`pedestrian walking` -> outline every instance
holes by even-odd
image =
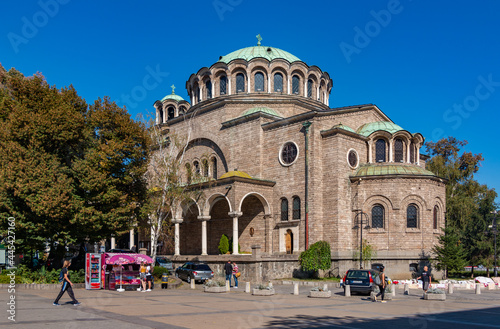
[[[424,266],[423,271],[421,274],[422,275],[418,277],[417,280],[422,279],[423,284],[423,288],[424,294],[425,294],[431,285],[432,278],[429,271],[427,266]]]
[[[385,274],[384,271],[385,267],[383,266],[380,267],[379,280],[378,286],[379,288],[379,293],[375,296],[374,301],[375,302],[377,301],[377,297],[380,296],[381,296],[381,302],[384,303],[385,303],[384,299],[386,286]]]
[[[239,270],[237,265],[234,261],[232,264],[232,274],[234,279],[235,285],[234,283],[234,288],[238,288],[238,282]]]
[[[146,268],[146,281],[148,285],[148,289],[146,291],[150,292],[151,290],[151,288],[153,277],[151,270],[151,264],[148,264]]]
[[[70,280],[68,272],[68,268],[71,264],[71,260],[65,260],[63,264],[63,269],[62,267],[61,272],[63,283],[61,289],[61,290],[58,295],[53,304],[55,306],[60,306],[59,301],[63,294],[67,291],[69,296],[72,299],[74,307],[75,306],[82,304],[76,300],[72,289],[73,284]]]
[[[141,262],[140,271],[140,278],[141,288],[138,289],[142,292],[145,292],[146,290],[146,267],[144,262],[145,261]],[[142,291],[141,289],[142,287]]]

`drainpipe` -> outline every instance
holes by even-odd
[[[309,234],[308,215],[309,211],[308,206],[308,155],[308,137],[309,127],[310,127],[312,123],[308,121],[303,123],[304,130],[305,136],[305,250],[307,250],[309,246]]]

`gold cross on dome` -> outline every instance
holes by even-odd
[[[174,84],[171,86],[172,90],[172,95],[176,94],[175,93],[175,88]]]
[[[261,42],[262,38],[259,33],[256,37],[258,41],[258,44],[256,45],[261,46]]]

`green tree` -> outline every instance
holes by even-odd
[[[145,187],[144,174],[147,163],[147,141],[144,127],[139,123],[132,121],[126,111],[107,99],[96,101],[90,108],[72,86],[60,89],[49,85],[40,73],[27,78],[13,68],[8,72],[0,65],[0,220],[4,229],[8,217],[15,217],[17,251],[22,252],[31,249],[40,249],[45,242],[61,246],[85,241],[94,242],[128,229],[137,217],[137,207],[143,202]]]
[[[226,254],[229,250],[229,242],[228,237],[224,234],[223,234],[220,239],[218,249],[221,255],[222,254]]]
[[[318,241],[310,246],[309,248],[300,254],[299,258],[299,262],[303,270],[308,271],[312,271],[316,272],[320,270],[326,270],[330,269],[331,265],[331,252],[329,243],[325,241]]]
[[[445,228],[443,233],[445,233],[439,237],[439,244],[433,247],[432,251],[437,255],[435,261],[437,270],[445,270],[445,277],[448,277],[449,272],[456,272],[461,271],[466,264],[466,252],[460,240],[460,237],[454,229],[450,228]]]

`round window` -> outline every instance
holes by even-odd
[[[298,155],[298,149],[296,144],[292,142],[288,142],[283,145],[283,146],[280,152],[280,162],[284,165],[288,166],[290,165],[297,159]]]
[[[350,167],[355,168],[358,166],[358,156],[356,151],[352,149],[348,152],[348,165],[349,163]]]

